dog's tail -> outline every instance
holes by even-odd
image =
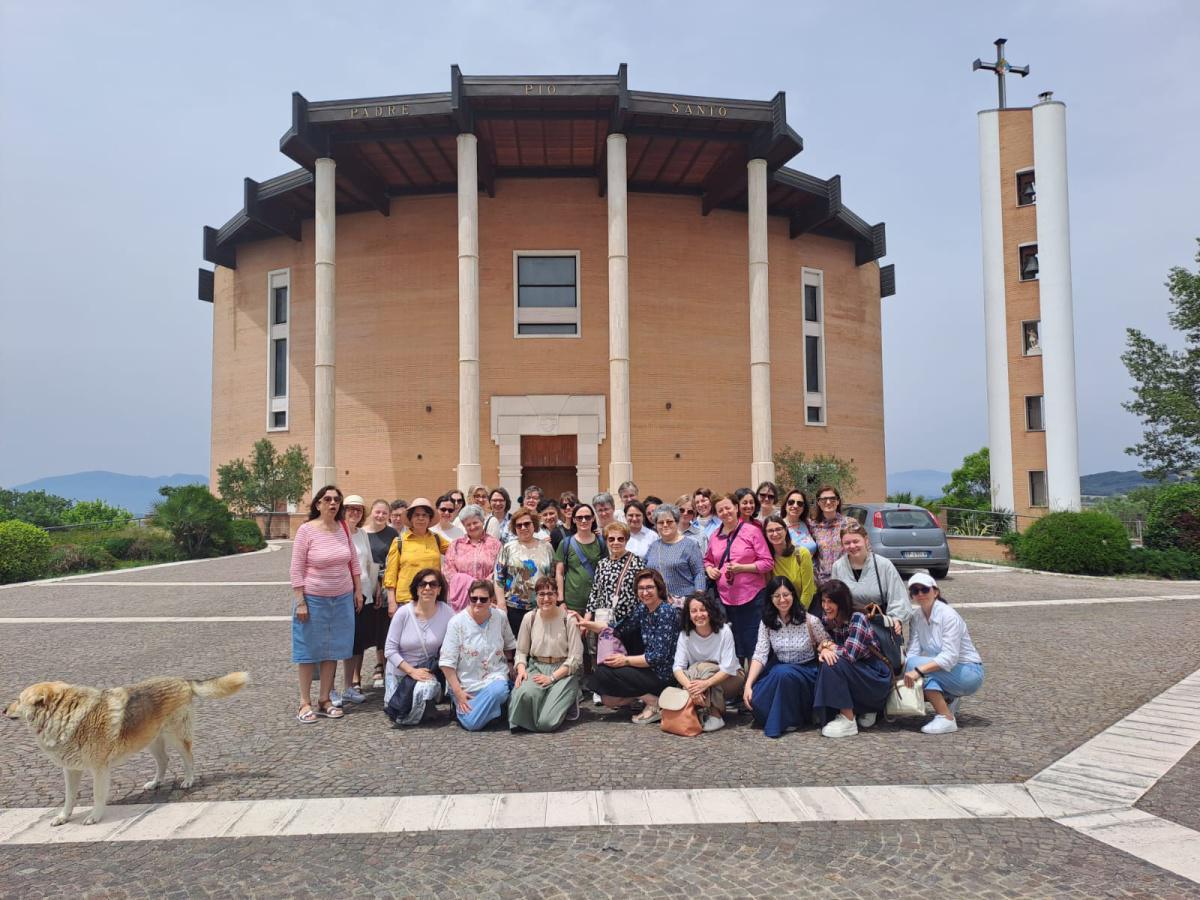
[[[193,695],[205,699],[218,699],[228,697],[243,688],[250,680],[247,672],[233,672],[223,676],[197,681],[189,681]]]

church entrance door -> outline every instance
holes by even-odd
[[[577,439],[575,435],[521,435],[521,471],[522,491],[531,484],[542,488],[544,498],[558,498],[563,491],[578,492],[577,455]]]

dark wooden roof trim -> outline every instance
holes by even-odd
[[[809,192],[823,197],[805,209],[790,216],[789,225],[789,237],[793,239],[833,220],[842,212],[841,189],[840,175],[835,175],[831,179],[812,186]],[[811,181],[820,182],[819,178]]]
[[[884,223],[878,223],[870,227],[870,238],[866,240],[860,240],[856,242],[856,265],[860,266],[880,258],[886,255],[886,236]]]
[[[203,268],[198,268],[198,300],[211,303],[214,301],[214,271]]]
[[[895,295],[895,264],[889,264],[880,267],[879,271],[880,283],[880,299]]]
[[[621,88],[619,75],[557,75],[507,76],[462,76],[462,84],[467,97],[577,97],[616,96]]]
[[[650,115],[688,119],[700,117],[717,120],[770,123],[772,119],[771,102],[742,100],[640,91],[629,91],[629,109],[632,114]]]
[[[347,121],[372,121],[380,119],[401,119],[424,116],[452,114],[451,94],[447,92],[429,93],[330,101],[311,102],[308,106],[308,123],[315,125],[324,125]]]
[[[702,185],[702,215],[707,216],[712,210],[731,202],[747,191],[747,157],[744,148],[734,146],[726,155],[723,161],[716,166]]]
[[[218,242],[216,229],[206,225],[203,230],[203,259],[215,265],[222,265],[232,269],[236,269],[236,252],[232,246],[221,246]]]
[[[314,180],[313,173],[303,168],[299,168],[291,171],[258,184],[258,199],[262,201],[287,194],[301,187],[312,185]]]
[[[248,176],[244,181],[244,200],[243,211],[247,219],[278,234],[289,237],[298,242],[301,238],[301,227],[299,219],[293,215],[264,205],[261,201],[259,193],[260,185]]]

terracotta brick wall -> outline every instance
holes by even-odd
[[[337,239],[337,466],[340,486],[368,498],[433,493],[453,486],[457,459],[457,244],[454,195],[394,199],[390,217],[369,213],[339,216]],[[729,489],[749,481],[750,451],[747,230],[745,214],[717,211],[704,218],[697,198],[631,193],[629,199],[632,443],[635,478],[645,491],[671,497],[702,484]],[[500,180],[495,198],[480,197],[480,269],[481,465],[487,482],[498,482],[498,447],[492,442],[488,401],[491,395],[608,394],[607,210],[591,179]],[[814,236],[788,240],[786,220],[771,218],[769,228],[774,444],[855,459],[863,499],[881,499],[885,493],[882,370],[877,265],[855,266],[852,244]],[[236,271],[218,268],[214,301],[212,468],[249,450],[266,432],[267,272],[291,268],[290,429],[268,435],[281,447],[299,442],[311,455],[313,338],[312,221],[306,221],[301,243],[282,238],[241,247]],[[582,338],[513,338],[513,250],[579,250]],[[824,270],[827,353],[828,427],[804,425],[801,268]],[[608,440],[600,444],[601,485],[607,485]]]

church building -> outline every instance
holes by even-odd
[[[409,497],[479,483],[518,491],[528,483],[587,496],[633,478],[645,491],[672,497],[701,485],[726,490],[774,477],[773,453],[785,447],[854,460],[860,499],[882,500],[886,492],[880,300],[894,292],[894,269],[877,262],[885,253],[885,225],[867,223],[843,204],[840,177],[821,178],[787,166],[804,146],[786,120],[785,97],[745,100],[631,90],[624,63],[613,75],[470,76],[451,66],[449,91],[313,102],[296,93],[280,148],[296,167],[267,181],[245,180],[243,206],[220,228],[206,227],[198,293],[213,305],[212,469],[249,451],[264,434],[282,446],[301,444],[314,464],[314,486],[330,482],[366,497]]]

